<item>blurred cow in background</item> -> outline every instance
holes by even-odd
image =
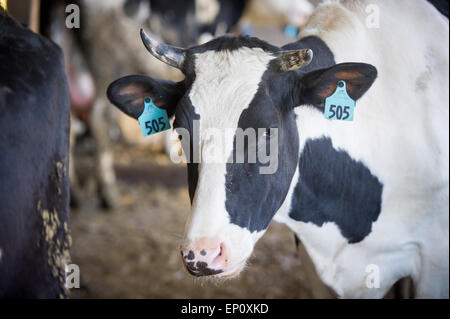
[[[219,36],[231,31],[237,24],[246,8],[247,0],[176,0],[172,1],[156,0],[126,0],[124,6],[125,12],[129,16],[142,21],[146,20],[148,24],[148,28],[160,36],[162,40],[173,45],[183,46],[206,42],[214,37]]]
[[[314,5],[307,0],[251,0],[248,11],[252,13],[257,20],[265,24],[289,24],[300,28],[305,25],[314,10]]]

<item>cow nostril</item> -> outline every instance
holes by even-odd
[[[206,276],[218,274],[224,271],[223,269],[227,266],[229,258],[227,246],[218,240],[209,238],[203,238],[192,243],[188,246],[180,247],[182,251],[182,257],[184,265],[189,273],[195,276]]]
[[[183,257],[187,260],[191,260],[195,259],[195,254],[192,250],[188,250],[190,251]]]
[[[224,245],[222,244],[220,244],[219,248],[218,246],[218,251],[216,255],[211,262],[211,266],[212,265],[223,267],[224,257],[227,257],[225,256]]]

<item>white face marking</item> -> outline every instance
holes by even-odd
[[[225,148],[221,153],[227,157],[233,152],[233,134],[223,134],[225,141],[216,141],[214,136],[203,134],[204,130],[215,129],[236,129],[242,111],[248,107],[257,92],[263,74],[267,69],[268,64],[274,57],[259,48],[244,48],[232,51],[209,51],[196,55],[195,65],[196,79],[192,86],[189,97],[196,113],[200,115],[200,149],[201,157],[208,153],[208,149],[220,144]],[[254,244],[264,232],[256,232],[252,234],[246,229],[230,223],[229,216],[225,208],[226,194],[225,190],[226,160],[221,163],[205,163],[200,162],[198,183],[192,206],[190,218],[187,225],[187,239],[192,242],[201,237],[216,238],[227,245],[231,254],[230,259],[230,266],[243,261],[249,257],[253,249]]]

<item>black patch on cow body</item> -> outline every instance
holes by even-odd
[[[299,161],[299,179],[295,188],[291,204],[289,215],[292,219],[306,223],[311,222],[320,227],[325,223],[332,222],[338,226],[343,236],[351,243],[361,242],[371,231],[372,223],[376,221],[380,213],[381,207],[383,186],[376,176],[372,175],[369,169],[361,162],[354,160],[344,150],[336,150],[332,145],[331,138],[321,138],[307,140]]]

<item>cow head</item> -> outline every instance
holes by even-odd
[[[251,253],[255,244],[265,231],[273,217],[284,201],[298,162],[299,148],[299,138],[294,108],[306,104],[312,105],[319,109],[323,108],[324,99],[333,93],[339,80],[346,80],[349,95],[355,99],[359,98],[373,82],[377,71],[370,65],[355,63],[339,64],[329,68],[307,73],[301,72],[301,68],[309,64],[314,53],[308,49],[284,51],[256,38],[244,37],[221,37],[200,46],[183,49],[172,47],[156,42],[141,31],[142,40],[150,53],[162,61],[180,69],[186,77],[179,83],[137,75],[121,78],[111,84],[107,93],[111,102],[124,112],[137,119],[144,109],[144,98],[149,95],[158,107],[166,109],[170,116],[175,115],[174,126],[179,132],[185,153],[188,154],[188,172],[191,213],[187,225],[185,240],[181,247],[182,258],[189,272],[197,276],[230,277],[240,272]],[[223,161],[209,161],[205,159],[218,148]],[[210,132],[231,130],[232,134],[214,134]],[[244,132],[243,143],[239,143],[240,132]],[[261,153],[269,154],[267,159]]]

